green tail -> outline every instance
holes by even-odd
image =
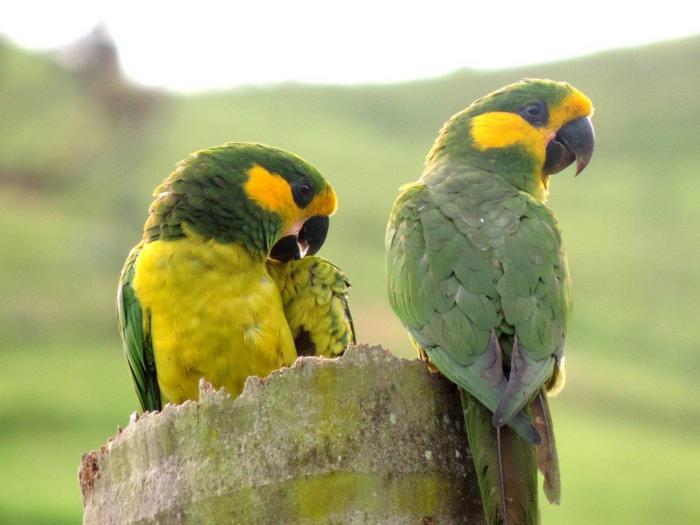
[[[480,488],[487,525],[534,525],[539,524],[537,477],[538,464],[535,447],[525,442],[508,425],[496,430],[492,423],[492,413],[469,394],[460,389],[466,429],[470,448]]]

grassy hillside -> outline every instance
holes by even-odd
[[[125,424],[135,404],[116,333],[113,308],[115,279],[130,245],[138,239],[152,188],[190,151],[232,140],[261,141],[294,150],[318,167],[336,185],[341,205],[322,253],[345,269],[353,283],[352,300],[361,341],[381,342],[403,356],[412,355],[400,327],[389,311],[383,292],[383,233],[387,215],[400,184],[419,177],[423,158],[443,121],[478,96],[524,76],[569,80],[593,98],[598,145],[593,162],[580,178],[567,171],[553,179],[551,204],[563,225],[574,282],[575,312],[567,352],[569,387],[553,405],[562,458],[564,496],[561,508],[545,508],[545,524],[689,523],[700,519],[699,480],[690,460],[699,457],[700,411],[690,394],[697,389],[700,281],[697,202],[700,191],[700,160],[695,129],[700,118],[700,69],[693,67],[700,52],[700,38],[642,48],[616,51],[568,62],[493,73],[462,72],[432,80],[386,86],[326,87],[291,85],[180,97],[142,93],[122,84],[97,84],[83,73],[68,71],[46,56],[29,55],[0,43],[0,136],[0,291],[0,523],[75,523],[81,510],[75,475],[80,453],[102,443],[118,424]],[[137,99],[149,110],[114,114],[113,108]]]

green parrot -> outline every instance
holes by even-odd
[[[281,366],[291,365],[299,354],[337,356],[355,337],[347,302],[348,283],[341,269],[314,255],[325,241],[331,215],[336,209],[336,193],[319,172],[302,159],[286,151],[258,144],[231,143],[201,151],[180,162],[174,172],[155,190],[141,241],[131,250],[120,277],[117,296],[118,319],[127,361],[141,406],[145,410],[160,410],[166,401],[177,403],[198,398],[198,383],[202,377],[217,387],[225,387],[233,396],[241,392],[247,376],[265,376]]]
[[[446,122],[428,155],[420,180],[403,186],[391,214],[386,235],[389,301],[424,359],[460,388],[467,433],[488,524],[538,524],[537,468],[544,474],[544,493],[553,504],[560,500],[560,477],[552,424],[546,396],[559,392],[564,382],[563,351],[571,302],[570,280],[558,222],[546,204],[550,176],[575,162],[577,175],[586,167],[593,153],[592,102],[582,93],[567,83],[547,80],[523,80],[480,98]]]

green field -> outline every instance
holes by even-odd
[[[568,388],[552,403],[563,472],[563,502],[559,508],[543,506],[544,524],[653,524],[700,523],[700,409],[695,399],[700,368],[700,212],[700,148],[698,144],[700,38],[596,55],[568,62],[491,73],[461,72],[434,80],[378,86],[339,87],[294,85],[244,89],[185,97],[138,90],[113,79],[107,83],[63,67],[48,56],[28,54],[0,42],[0,320],[0,523],[54,524],[79,522],[82,509],[76,476],[81,453],[100,445],[120,425],[125,425],[136,404],[117,334],[114,310],[115,281],[129,247],[138,240],[152,189],[189,151],[233,140],[261,141],[293,150],[318,167],[335,186],[341,203],[322,254],[346,270],[353,284],[352,300],[360,341],[383,344],[402,356],[412,355],[402,330],[390,312],[383,291],[383,238],[385,221],[399,185],[418,178],[424,157],[443,121],[478,96],[525,76],[568,80],[588,94],[596,105],[597,152],[584,174],[575,180],[570,170],[553,178],[551,204],[563,226],[574,284],[575,308],[567,352]]]

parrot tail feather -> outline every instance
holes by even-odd
[[[467,435],[481,494],[487,525],[535,525],[539,523],[539,513],[537,499],[537,472],[536,447],[526,442],[510,426],[503,426],[497,429],[492,424],[492,413],[477,400],[460,388]]]
[[[505,475],[503,467],[502,447],[501,436],[501,426],[496,429],[497,444],[496,442],[497,453],[500,495],[501,511],[503,518],[503,525],[508,525],[508,515],[505,493]]]
[[[546,396],[544,392],[541,390],[534,399],[532,405],[532,413],[534,424],[542,438],[542,442],[537,448],[537,455],[538,467],[544,478],[543,486],[544,492],[549,502],[553,504],[559,504],[561,496],[561,487],[558,457],[551,416]]]

